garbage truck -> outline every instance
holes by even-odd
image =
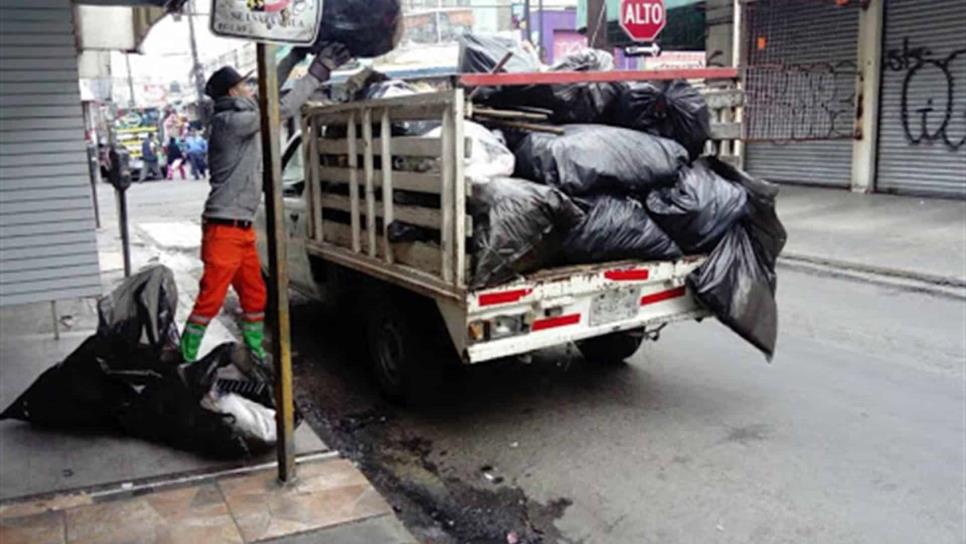
[[[283,214],[287,236],[287,266],[291,288],[329,305],[340,316],[362,318],[372,373],[382,391],[393,400],[409,401],[431,396],[446,363],[471,365],[573,342],[590,363],[615,364],[632,356],[645,339],[656,339],[664,325],[684,320],[700,320],[711,315],[691,295],[684,278],[706,258],[700,254],[669,261],[622,261],[550,267],[499,284],[474,287],[471,240],[476,225],[466,207],[474,186],[463,173],[472,143],[463,130],[473,107],[461,88],[437,92],[304,108],[300,132],[283,149]],[[436,233],[432,240],[394,241],[390,226],[397,221]],[[437,137],[395,135],[394,125],[418,122],[438,123]],[[264,212],[255,217],[262,263],[267,263]],[[423,197],[400,199],[401,194]]]

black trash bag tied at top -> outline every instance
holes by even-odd
[[[359,58],[369,58],[381,56],[391,51],[398,45],[403,33],[403,14],[400,0],[326,0],[323,4],[322,17],[319,33],[314,44],[308,49],[316,55],[327,42],[338,42],[344,44],[353,56]]]
[[[614,260],[632,259],[646,261],[675,259],[681,257],[681,251],[671,238],[660,229],[656,223],[649,218],[642,204],[636,200],[629,197],[598,196],[586,198],[589,208],[583,221],[571,230],[564,243],[564,254],[568,262],[579,264],[604,262]]]
[[[623,85],[617,99],[616,120],[619,125],[647,132],[675,140],[686,149],[692,159],[697,158],[703,151],[706,143],[710,138],[710,113],[707,103],[699,91],[683,79],[663,82],[637,82]]]
[[[719,176],[710,165],[708,158],[701,158],[681,170],[678,180],[674,185],[653,190],[646,198],[647,213],[688,254],[706,253],[711,250],[732,226],[747,213],[747,191],[740,186]]]
[[[683,147],[671,140],[624,128],[601,125],[566,125],[563,136],[534,131],[524,137],[515,149],[516,163],[515,176],[554,186],[574,197],[594,194],[631,195],[643,195],[654,188],[675,183],[679,171],[687,162],[687,154]]]
[[[472,241],[475,264],[471,287],[475,289],[502,283],[561,261],[562,245],[565,234],[584,218],[584,213],[563,193],[551,187],[520,179],[496,177],[484,183],[475,183],[467,205],[475,221]]]
[[[223,344],[196,363],[183,365],[177,345],[176,313],[177,291],[172,272],[164,266],[153,266],[125,279],[112,293],[98,301],[99,325],[97,331],[62,361],[46,370],[0,415],[0,419],[18,419],[37,426],[64,429],[98,428],[124,431],[128,434],[216,457],[237,457],[252,453],[268,445],[248,441],[238,433],[231,418],[201,407],[201,398],[211,391],[217,377],[216,369],[232,365],[257,394],[248,399],[271,408],[271,372],[252,362],[246,348],[234,343]]]
[[[708,158],[708,164],[717,174],[741,187],[748,195],[748,214],[734,225],[711,252],[707,260],[687,277],[687,283],[696,298],[713,313],[719,320],[761,351],[769,361],[774,356],[778,327],[777,304],[775,298],[777,283],[775,265],[787,238],[786,232],[775,211],[775,202],[778,192],[777,187],[767,182],[755,179],[729,165],[713,158]]]

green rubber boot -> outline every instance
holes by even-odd
[[[242,326],[243,339],[245,344],[255,356],[262,360],[267,356],[263,346],[264,340],[264,323],[261,321],[254,321],[252,322],[244,322]]]
[[[183,359],[187,362],[194,362],[197,358],[198,353],[207,327],[204,325],[189,322],[185,326],[181,339],[181,348]]]

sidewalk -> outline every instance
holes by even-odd
[[[0,423],[0,543],[9,544],[24,542],[278,542],[393,543],[412,542],[412,538],[362,473],[327,447],[305,423],[296,428],[296,443],[299,481],[295,486],[281,489],[275,483],[274,452],[226,463],[114,433],[38,429],[17,420]],[[184,319],[196,294],[200,275],[198,208],[207,192],[207,184],[185,182],[136,184],[129,193],[132,270],[158,262],[174,270],[179,292],[178,320]],[[75,349],[97,327],[96,300],[58,301],[60,339],[55,339],[49,302],[0,310],[1,409],[14,400],[38,375]],[[104,294],[123,277],[123,262],[111,190],[104,185],[99,192],[103,225],[97,232]],[[201,350],[202,354],[222,342],[237,340],[232,316],[224,314],[210,326]]]
[[[933,284],[966,288],[966,201],[877,194],[859,194],[837,189],[813,188],[783,185],[778,200],[778,213],[788,232],[788,242],[782,256],[787,261],[801,261],[864,272],[913,279]]]

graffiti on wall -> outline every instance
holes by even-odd
[[[887,50],[884,61],[884,69],[903,74],[900,104],[900,118],[906,139],[912,145],[940,143],[952,151],[958,151],[966,142],[966,70],[966,49],[956,49],[945,56],[935,54],[928,46],[911,47],[909,38],[904,38],[901,47]]]
[[[745,70],[746,90],[746,139],[754,141],[796,141],[853,138],[854,120],[856,104],[855,80],[857,75],[856,64],[850,60],[837,63],[822,63],[802,65],[768,65],[750,66]]]

